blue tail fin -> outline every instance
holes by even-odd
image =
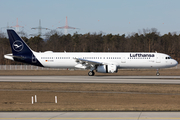
[[[13,55],[32,55],[32,51],[28,46],[18,35],[14,30],[7,30],[7,31],[9,38],[10,43]]]
[[[33,53],[33,52],[29,47],[18,35],[14,30],[10,30],[11,29],[7,30],[7,31],[9,38],[10,43],[13,55],[12,58],[13,56],[13,60],[20,62],[27,63],[29,64],[43,67],[43,65],[38,61],[36,57]]]

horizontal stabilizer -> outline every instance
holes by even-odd
[[[25,58],[21,56],[16,56],[11,54],[7,54],[3,56],[5,57],[4,58],[12,60],[14,60],[14,58],[23,59]]]

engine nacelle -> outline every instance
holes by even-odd
[[[98,66],[96,70],[96,72],[105,73],[117,73],[118,69],[116,65],[100,65],[102,66]]]

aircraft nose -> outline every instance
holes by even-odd
[[[175,60],[173,60],[173,64],[174,66],[178,65],[178,62]]]

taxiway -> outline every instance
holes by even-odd
[[[180,119],[180,113],[178,112],[0,112],[0,120],[2,119],[6,120],[11,119],[30,120],[37,120],[41,119],[46,120],[60,120],[58,119],[65,120],[75,120],[73,119],[80,120],[92,120],[96,119],[101,120],[110,120],[114,119],[125,120],[153,120],[158,119],[165,120]]]
[[[138,83],[149,84],[147,83],[154,84],[180,84],[180,76],[0,76],[0,82],[55,82],[78,83]]]

